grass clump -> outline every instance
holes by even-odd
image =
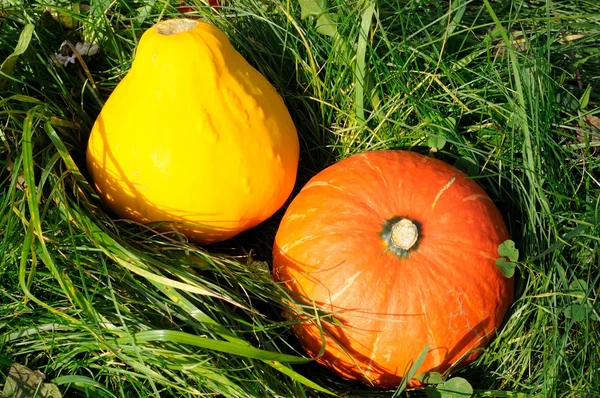
[[[296,192],[311,176],[330,163],[361,151],[400,147],[431,154],[463,169],[483,186],[501,208],[519,252],[516,298],[503,328],[479,360],[456,374],[470,381],[477,396],[600,396],[599,224],[600,64],[598,55],[600,8],[595,2],[489,1],[361,1],[227,1],[217,10],[200,1],[191,4],[193,13],[208,19],[225,31],[236,48],[277,87],[288,105],[301,137],[302,155]],[[104,101],[129,68],[141,32],[159,20],[180,15],[175,4],[160,2],[23,3],[9,0],[0,11],[0,60],[8,59],[21,40],[22,52],[3,65],[0,77],[0,203],[0,380],[4,379],[13,360],[44,372],[65,394],[100,396],[192,396],[214,394],[230,397],[295,397],[324,395],[326,390],[358,396],[394,396],[394,392],[375,391],[338,380],[304,357],[281,314],[285,293],[270,280],[270,249],[281,211],[262,225],[218,246],[196,247],[175,234],[160,234],[146,227],[112,219],[85,179],[84,154],[88,133]],[[64,41],[97,43],[101,51],[63,66],[53,60]]]

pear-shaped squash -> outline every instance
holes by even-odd
[[[174,226],[192,240],[201,243],[210,243],[227,239],[262,222],[280,208],[291,192],[295,182],[299,153],[298,136],[289,112],[274,87],[235,50],[223,32],[209,23],[185,19],[172,19],[157,24],[145,32],[140,40],[132,67],[110,96],[93,126],[87,148],[87,165],[95,187],[101,197],[118,216],[144,223],[163,221]]]

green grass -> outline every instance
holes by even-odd
[[[595,1],[466,1],[440,2],[431,0],[319,1],[327,15],[303,15],[301,8],[309,0],[229,0],[217,13],[198,0],[193,10],[225,30],[235,47],[278,88],[290,109],[301,138],[301,161],[296,191],[321,168],[354,153],[385,148],[402,148],[431,154],[465,170],[485,188],[501,210],[520,253],[515,300],[502,329],[478,361],[455,374],[470,381],[478,396],[600,397],[600,118],[600,5]],[[53,0],[39,3],[4,0],[0,15],[0,62],[12,54],[26,25],[33,24],[32,39],[13,69],[6,63],[0,75],[0,335],[0,384],[14,360],[41,371],[68,396],[148,396],[303,397],[326,396],[319,388],[353,396],[393,396],[394,392],[376,391],[337,379],[304,357],[281,313],[286,293],[270,280],[270,249],[283,209],[262,225],[230,241],[212,247],[196,247],[174,234],[159,234],[148,227],[113,220],[86,181],[84,156],[88,133],[104,101],[129,68],[140,33],[160,19],[178,16],[175,2],[91,0],[91,9]],[[66,39],[73,44],[85,40],[98,42],[101,52],[64,67],[48,61]],[[77,23],[71,30],[50,16],[58,10]],[[414,397],[424,392],[403,392]]]

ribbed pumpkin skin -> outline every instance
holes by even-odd
[[[318,360],[345,378],[358,380],[384,388],[394,388],[401,382],[401,378],[428,343],[430,352],[416,374],[427,371],[443,372],[470,350],[486,346],[501,323],[513,297],[513,279],[505,278],[495,265],[498,245],[509,237],[500,213],[483,190],[460,171],[442,161],[405,151],[375,151],[352,156],[322,171],[309,181],[287,209],[275,238],[274,253],[274,277],[288,288],[334,314],[344,327],[322,321],[323,325],[336,339],[326,337],[326,351]],[[416,222],[419,229],[419,240],[406,259],[395,256],[380,234],[386,221],[396,217],[406,217]],[[314,357],[321,351],[321,334],[313,322],[305,321],[296,325],[293,330],[309,354]],[[481,354],[479,350],[469,355],[462,364],[470,362]],[[419,386],[418,380],[411,380],[410,386]]]
[[[209,23],[186,20],[171,20],[147,29],[140,41],[132,67],[110,96],[93,126],[88,144],[87,164],[95,186],[102,199],[120,216],[142,222],[171,221],[191,225],[178,228],[196,242],[205,243],[225,240],[264,221],[282,206],[294,186],[298,164],[299,146],[296,129],[284,102],[273,86],[236,51],[222,31]],[[189,30],[173,34],[160,34],[174,26],[190,27]]]

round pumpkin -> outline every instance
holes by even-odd
[[[444,372],[454,365],[465,365],[478,357],[501,323],[513,297],[513,279],[504,277],[495,264],[498,246],[509,237],[501,215],[483,189],[457,169],[439,160],[406,151],[391,150],[368,152],[350,157],[333,165],[314,176],[294,199],[286,211],[276,235],[273,253],[274,277],[310,308],[292,328],[299,340],[309,354],[344,378],[356,380],[382,388],[395,388],[425,347],[429,346],[425,359],[417,372]],[[310,316],[312,305],[320,312],[319,322]],[[409,381],[409,386],[419,386],[420,382],[415,379]]]
[[[291,192],[295,181],[298,163],[299,147],[297,132],[284,102],[273,86],[236,51],[222,31],[208,23],[186,19],[172,19],[157,24],[146,31],[141,38],[132,67],[110,96],[94,124],[88,143],[87,165],[94,184],[100,196],[117,215],[143,223],[164,221],[170,223],[197,242],[208,243],[225,240],[264,221],[280,208]]]

